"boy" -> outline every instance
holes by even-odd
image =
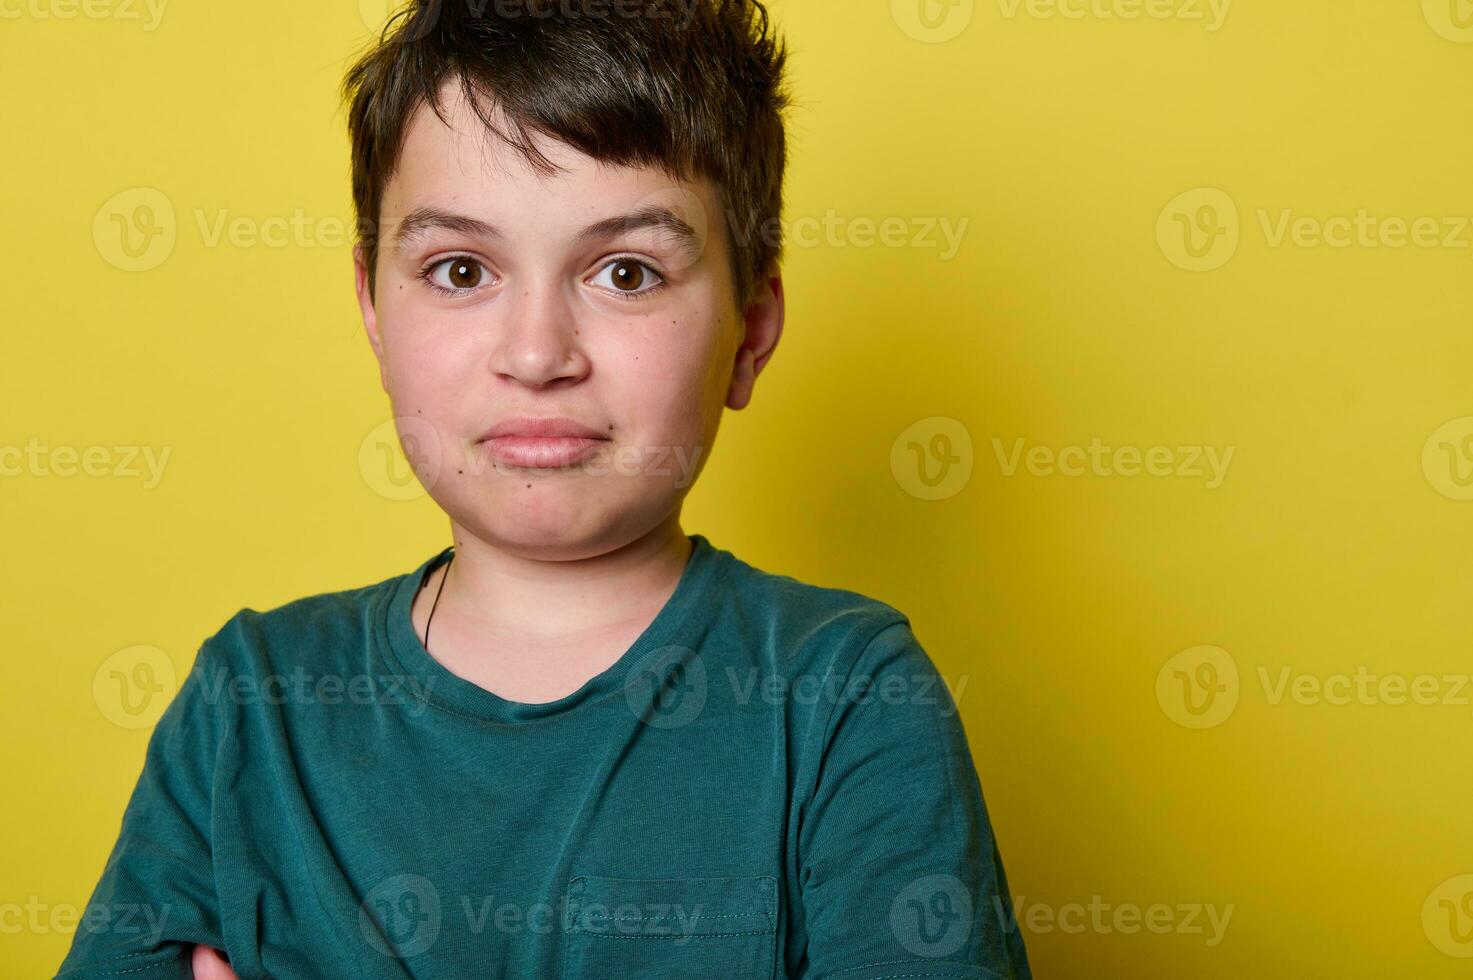
[[[92,905],[144,907],[150,930],[79,929],[60,977],[392,978],[1029,978],[1001,861],[955,704],[901,612],[873,598],[765,573],[679,526],[681,503],[710,452],[724,408],[744,408],[782,333],[784,305],[775,227],[784,165],[782,51],[757,0],[482,2],[415,5],[348,74],[354,196],[364,234],[354,254],[359,305],[408,458],[451,524],[454,543],[410,572],[364,588],[309,597],[263,613],[244,608],[209,639],[150,740],[146,762]]]

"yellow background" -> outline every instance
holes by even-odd
[[[1473,469],[1473,230],[1441,244],[1473,210],[1468,97],[1473,51],[1467,0],[1238,0],[1213,31],[1206,0],[1173,0],[1129,20],[1130,0],[1076,0],[1065,9],[1000,0],[933,8],[925,29],[915,0],[785,0],[772,7],[793,48],[789,230],[832,214],[837,239],[788,244],[788,329],[748,411],[730,414],[685,522],[759,567],[878,596],[905,611],[959,699],[1038,977],[1466,977],[1473,964],[1450,919],[1473,874],[1473,692],[1442,677],[1473,671],[1473,505],[1450,467]],[[0,976],[51,976],[70,942],[65,910],[84,904],[113,842],[148,741],[93,684],[119,650],[180,672],[230,614],[403,573],[450,542],[430,499],[391,501],[358,461],[389,413],[352,298],[349,248],[330,239],[351,214],[339,77],[384,4],[171,2],[151,31],[143,2],[89,17],[61,0],[5,0],[0,36],[5,152],[0,250],[0,446],[169,448],[163,477],[59,474],[30,465],[0,478],[0,627],[8,643],[0,702],[9,792],[0,855]],[[1225,479],[1004,468],[996,446],[1084,447],[1233,447]],[[138,187],[160,191],[175,212],[175,248],[156,268],[125,272],[107,235],[114,196]],[[1285,211],[1314,224],[1338,216],[1439,220],[1438,247],[1316,246],[1271,234]],[[1222,942],[1183,927],[1164,935],[1089,924],[1071,933],[1043,917],[1090,904],[1233,907]],[[1392,687],[1336,704],[1273,694],[1284,669],[1315,684],[1350,674],[1436,677],[1438,704],[1396,704]],[[923,241],[866,245],[864,220],[969,222],[956,255]],[[1200,675],[1197,647],[1212,647],[1227,714],[1198,729],[1173,685]],[[222,212],[269,236],[299,214],[310,236],[288,245],[206,243]],[[1223,228],[1229,259],[1209,271],[1190,271],[1181,221]],[[915,452],[953,477],[938,500],[921,478]]]

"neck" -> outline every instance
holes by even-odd
[[[454,560],[434,573],[416,598],[411,614],[417,632],[422,636],[433,605],[434,636],[478,636],[490,644],[515,644],[523,648],[547,650],[575,646],[644,627],[674,592],[693,548],[675,515],[643,536],[612,548],[595,545],[560,550],[555,556],[483,541],[452,521],[455,550]]]

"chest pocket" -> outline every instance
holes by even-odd
[[[723,980],[773,980],[776,951],[777,881],[772,876],[651,879],[616,878],[584,875],[571,879],[568,886],[562,974],[564,980],[607,980],[632,977],[641,980],[684,980],[701,977],[719,977]]]

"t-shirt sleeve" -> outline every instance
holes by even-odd
[[[181,978],[193,976],[189,963],[192,944],[224,947],[212,862],[211,817],[216,756],[225,736],[224,696],[230,689],[208,641],[197,654],[193,666],[150,735],[142,771],[123,814],[120,831],[87,906],[81,910],[71,946],[56,976],[61,980]]]
[[[876,632],[834,693],[813,795],[799,831],[802,902],[808,945],[799,976],[804,980],[878,980],[895,977],[1030,980],[1031,974],[1014,915],[1003,865],[954,698],[905,620]]]

